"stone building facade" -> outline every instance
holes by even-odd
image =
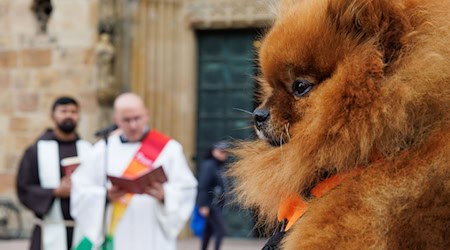
[[[127,77],[131,88],[144,96],[152,117],[151,121],[152,125],[177,138],[184,146],[187,155],[194,158],[199,155],[196,136],[197,130],[198,95],[199,69],[199,41],[198,32],[207,31],[227,30],[232,35],[234,31],[245,29],[262,29],[261,33],[273,20],[276,0],[140,0],[135,2],[131,9],[125,12],[131,13],[132,40],[130,40],[131,50],[127,53],[129,60],[128,69],[131,74]],[[249,100],[254,96],[248,95]]]
[[[10,193],[14,191],[14,175],[17,170],[18,161],[27,145],[33,142],[46,127],[51,126],[50,119],[50,108],[53,101],[59,95],[71,95],[80,101],[82,112],[79,130],[80,134],[90,140],[94,139],[91,135],[93,130],[98,126],[98,114],[99,108],[96,100],[95,69],[94,49],[97,38],[98,5],[97,0],[51,0],[53,10],[48,20],[46,33],[41,32],[36,16],[32,9],[33,0],[0,0],[0,84],[1,88],[0,97],[0,193]]]
[[[49,118],[51,102],[59,95],[71,95],[80,101],[82,111],[79,134],[94,143],[93,132],[110,122],[111,109],[109,105],[114,95],[123,91],[135,91],[143,97],[150,113],[150,125],[180,141],[194,170],[195,158],[198,154],[198,122],[197,118],[199,98],[198,88],[199,76],[199,31],[229,30],[229,34],[242,29],[263,29],[271,24],[274,14],[274,0],[0,0],[0,110],[0,196],[14,197],[14,179],[18,163],[24,149],[47,127],[51,125]],[[44,18],[36,16],[35,2],[52,4],[47,23],[43,23]],[[102,32],[110,37],[101,36]]]

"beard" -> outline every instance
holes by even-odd
[[[68,134],[69,134],[75,131],[77,125],[75,121],[71,120],[65,120],[58,124],[57,125],[58,127],[63,133]]]

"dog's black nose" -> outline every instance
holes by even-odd
[[[257,128],[261,128],[263,125],[268,119],[270,115],[269,111],[266,109],[261,108],[259,109],[255,109],[253,113],[253,117],[255,122],[255,124]]]

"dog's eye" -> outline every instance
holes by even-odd
[[[308,81],[304,79],[300,79],[302,80],[295,80],[292,87],[294,95],[298,97],[302,97],[304,96],[312,89],[313,85]]]

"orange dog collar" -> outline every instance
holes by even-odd
[[[307,202],[303,200],[301,196],[297,194],[294,194],[290,196],[283,199],[280,204],[277,217],[280,222],[287,220],[287,224],[285,226],[282,230],[286,231],[290,229],[301,216],[307,211],[308,207]],[[311,191],[311,193],[314,197],[319,198],[321,197],[329,191],[340,184],[347,179],[358,175],[362,172],[363,168],[356,168],[348,172],[332,176],[317,184]]]

